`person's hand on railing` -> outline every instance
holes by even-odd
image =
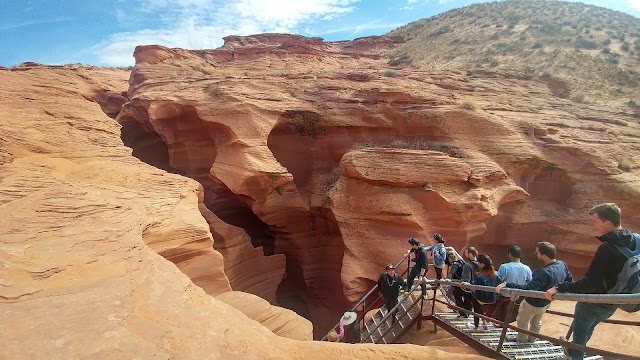
[[[438,281],[443,282],[447,283],[451,282],[451,279],[445,278],[441,279]]]
[[[465,287],[471,285],[469,282],[463,282],[462,281],[461,286]]]
[[[411,250],[407,250],[407,251],[403,256],[403,258],[407,258],[410,254]]]
[[[505,286],[506,288],[506,282],[504,282],[496,286],[495,291],[496,293],[500,294],[500,292]]]
[[[551,301],[555,300],[553,298],[553,297],[558,291],[556,287],[553,287],[545,292],[545,298]]]

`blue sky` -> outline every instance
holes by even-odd
[[[322,37],[327,41],[346,40],[364,36],[383,34],[399,26],[452,9],[483,1],[465,0],[0,0],[0,66],[9,66],[29,61],[51,64],[80,63],[105,66],[128,66],[134,63],[132,55],[136,45],[158,44],[189,49],[217,48],[223,44],[222,37],[229,35],[247,35],[265,32],[280,32]],[[622,11],[640,18],[640,0],[586,0],[582,2]]]

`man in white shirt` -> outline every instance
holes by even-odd
[[[507,254],[510,261],[511,262],[502,264],[498,269],[498,273],[504,282],[522,285],[528,282],[532,279],[532,272],[529,266],[522,263],[520,259],[521,255],[521,248],[517,245],[512,245],[507,248]],[[497,302],[497,308],[495,315],[498,320],[504,321],[507,317],[507,312],[510,300],[510,295],[499,295]]]

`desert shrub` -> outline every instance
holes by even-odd
[[[409,57],[407,53],[404,53],[396,57],[391,58],[388,62],[388,65],[393,66],[398,66],[405,63],[409,62]]]
[[[606,47],[604,48],[600,51],[604,54],[608,54],[610,53],[610,49]]]
[[[571,97],[571,100],[578,103],[582,103],[584,100],[584,95],[582,94],[576,94]]]
[[[396,140],[392,142],[387,146],[390,148],[402,149],[421,150],[430,150],[430,142],[423,139],[417,139]]]
[[[623,171],[628,172],[630,172],[633,166],[633,164],[631,160],[627,158],[621,158],[618,163],[618,168]]]
[[[464,100],[460,101],[459,106],[462,109],[469,110],[473,110],[471,111],[478,109],[478,105],[476,101],[472,99],[462,99]]]
[[[404,149],[417,150],[429,150],[442,152],[447,154],[453,157],[459,158],[463,157],[462,151],[457,147],[449,143],[428,141],[424,139],[407,139],[405,140],[396,140],[389,144],[390,148]]]
[[[333,188],[339,179],[340,177],[340,173],[336,171],[329,176],[323,187],[323,193],[326,194]]]
[[[299,111],[287,110],[283,115],[284,118],[288,119],[290,123],[298,134],[304,136],[309,136],[315,139],[321,135],[326,135],[326,128],[322,123],[320,114],[310,111]]]
[[[531,68],[526,68],[524,72],[524,79],[527,80],[532,79],[535,74],[535,69]]]
[[[579,37],[574,43],[576,48],[589,49],[597,49],[598,45],[596,42],[585,39],[581,37]]]
[[[396,77],[397,75],[398,74],[394,71],[390,70],[386,70],[383,74],[385,75],[383,76],[390,77]]]
[[[445,25],[435,30],[431,33],[431,36],[437,36],[445,34],[451,31],[451,29],[449,26]]]
[[[608,38],[602,41],[602,45],[606,46],[611,44],[611,40]]]
[[[629,43],[625,42],[624,42],[621,47],[622,50],[626,52],[629,52],[630,48],[630,47]]]
[[[536,42],[530,47],[534,49],[542,48],[543,46],[543,44],[539,42]]]

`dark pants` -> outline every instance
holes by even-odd
[[[407,291],[410,292],[412,288],[415,279],[420,273],[422,268],[419,264],[415,264],[412,268],[408,276],[407,281]]]
[[[442,277],[443,268],[434,267],[435,269],[436,274],[436,278],[439,280],[443,278]]]
[[[455,287],[453,291],[454,296],[455,300],[456,306],[463,308],[467,310],[472,310],[473,304],[474,299],[471,293],[463,290],[461,288]],[[460,316],[468,317],[468,314],[460,311]]]
[[[483,308],[481,304],[474,298],[472,296],[472,303],[473,311],[481,315],[484,315]],[[474,317],[474,324],[476,328],[480,325],[479,324],[480,318],[475,316]]]
[[[507,318],[507,313],[511,298],[502,296],[499,295],[497,300],[495,304],[495,310],[492,317],[496,319],[501,321],[505,321]]]
[[[612,305],[577,302],[575,307],[573,337],[573,343],[585,346],[590,339],[597,324],[611,317],[617,308]],[[573,360],[583,359],[585,353],[578,350],[571,349],[567,349],[569,354]]]
[[[398,303],[398,299],[397,297],[393,297],[389,298],[385,297],[384,299],[385,301],[385,305],[389,313]],[[395,323],[395,315],[394,313],[391,317],[392,324],[393,323]]]

